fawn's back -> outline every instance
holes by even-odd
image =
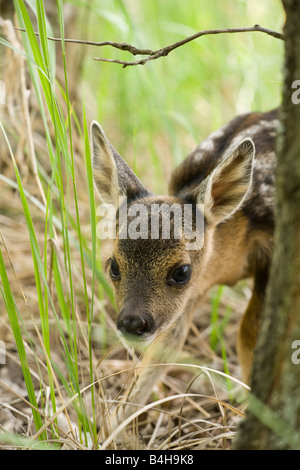
[[[251,228],[273,233],[274,225],[274,172],[276,160],[275,153],[275,142],[278,125],[278,109],[265,113],[249,113],[237,117],[212,134],[195,149],[173,173],[169,187],[170,194],[182,196],[188,194],[211,173],[226,156],[232,152],[243,139],[249,137],[253,140],[255,147],[255,157],[253,165],[253,177],[251,186],[243,204],[242,209],[249,222]]]

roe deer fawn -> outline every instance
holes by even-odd
[[[274,194],[275,140],[278,123],[277,109],[266,113],[249,113],[237,117],[203,141],[173,173],[169,187],[169,195],[162,196],[153,194],[144,186],[109,142],[99,124],[94,121],[91,126],[94,181],[102,201],[113,205],[117,212],[116,222],[117,228],[113,252],[108,261],[109,272],[114,286],[116,303],[118,310],[117,328],[122,336],[134,338],[138,344],[149,344],[144,360],[149,363],[167,360],[170,355],[173,363],[175,353],[183,347],[194,313],[204,293],[215,284],[232,285],[243,278],[254,277],[252,297],[242,319],[237,340],[237,348],[244,380],[248,383],[264,300],[272,249],[274,224]],[[171,232],[169,239],[162,236],[162,216],[159,220],[159,229],[155,237],[142,233],[150,229],[153,216],[151,207],[174,207],[174,204],[183,209],[187,205],[192,208],[192,225],[195,229],[197,207],[202,208],[203,222],[203,244],[197,249],[186,249],[190,238],[183,233],[181,237],[175,237],[175,216],[170,216]],[[147,222],[138,237],[121,236],[119,196],[127,197],[126,215],[132,220],[131,208],[137,203],[146,208]],[[154,383],[164,371],[162,367],[149,367],[143,371],[137,383],[137,400],[140,404],[146,401]],[[159,352],[155,354],[157,343]]]

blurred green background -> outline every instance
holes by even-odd
[[[131,54],[107,47],[102,48],[90,47],[86,52],[81,81],[89,118],[99,120],[114,145],[142,177],[144,172],[151,177],[151,189],[158,192],[166,190],[166,182],[171,170],[202,140],[237,114],[254,110],[264,111],[279,105],[281,100],[283,42],[261,33],[256,32],[218,35],[202,37],[175,50],[167,57],[152,61],[143,66],[128,67],[123,69],[121,65],[92,61],[93,56],[128,60],[136,60]],[[280,0],[153,0],[149,1],[129,0],[116,0],[98,1],[94,0],[89,2],[73,1],[84,20],[80,34],[86,39],[97,41],[107,40],[130,43],[136,46],[154,49],[176,42],[203,29],[245,27],[257,24],[281,32],[284,24],[284,12]]]

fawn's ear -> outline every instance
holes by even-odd
[[[92,158],[94,182],[102,201],[109,204],[113,204],[117,208],[119,204],[119,196],[127,196],[128,201],[146,196],[150,193],[143,185],[126,163],[110,143],[106,137],[102,128],[96,121],[92,121],[91,128]]]
[[[209,224],[216,225],[229,217],[238,210],[245,198],[251,185],[253,170],[253,164],[255,152],[255,147],[252,139],[246,139],[238,145],[236,149],[223,160],[208,176],[198,187],[197,202],[204,204],[204,214]]]

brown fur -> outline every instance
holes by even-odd
[[[274,226],[274,198],[275,136],[277,125],[277,110],[266,113],[254,113],[238,117],[206,139],[173,173],[170,183],[170,196],[156,196],[146,189],[107,140],[100,126],[96,123],[92,123],[92,138],[95,184],[103,201],[113,202],[117,210],[116,194],[128,196],[128,211],[137,201],[147,209],[148,232],[152,220],[151,205],[164,203],[170,207],[174,203],[183,208],[186,203],[193,206],[193,228],[196,220],[196,204],[201,204],[204,209],[204,245],[198,250],[186,250],[186,237],[174,239],[175,216],[171,221],[171,239],[162,239],[162,218],[160,218],[159,239],[151,239],[146,233],[137,239],[121,239],[119,230],[110,262],[117,305],[119,311],[118,326],[122,333],[132,333],[135,343],[149,345],[145,357],[146,363],[167,360],[170,352],[173,361],[175,352],[183,346],[195,310],[205,292],[215,284],[233,285],[242,278],[254,277],[253,295],[241,324],[238,340],[238,350],[245,382],[249,380],[253,354],[259,327],[272,250],[272,238]],[[153,384],[164,370],[161,366],[142,373],[137,385],[138,393],[135,400],[142,403],[146,400]],[[181,285],[174,276],[177,267],[187,267],[191,271],[190,278]]]

